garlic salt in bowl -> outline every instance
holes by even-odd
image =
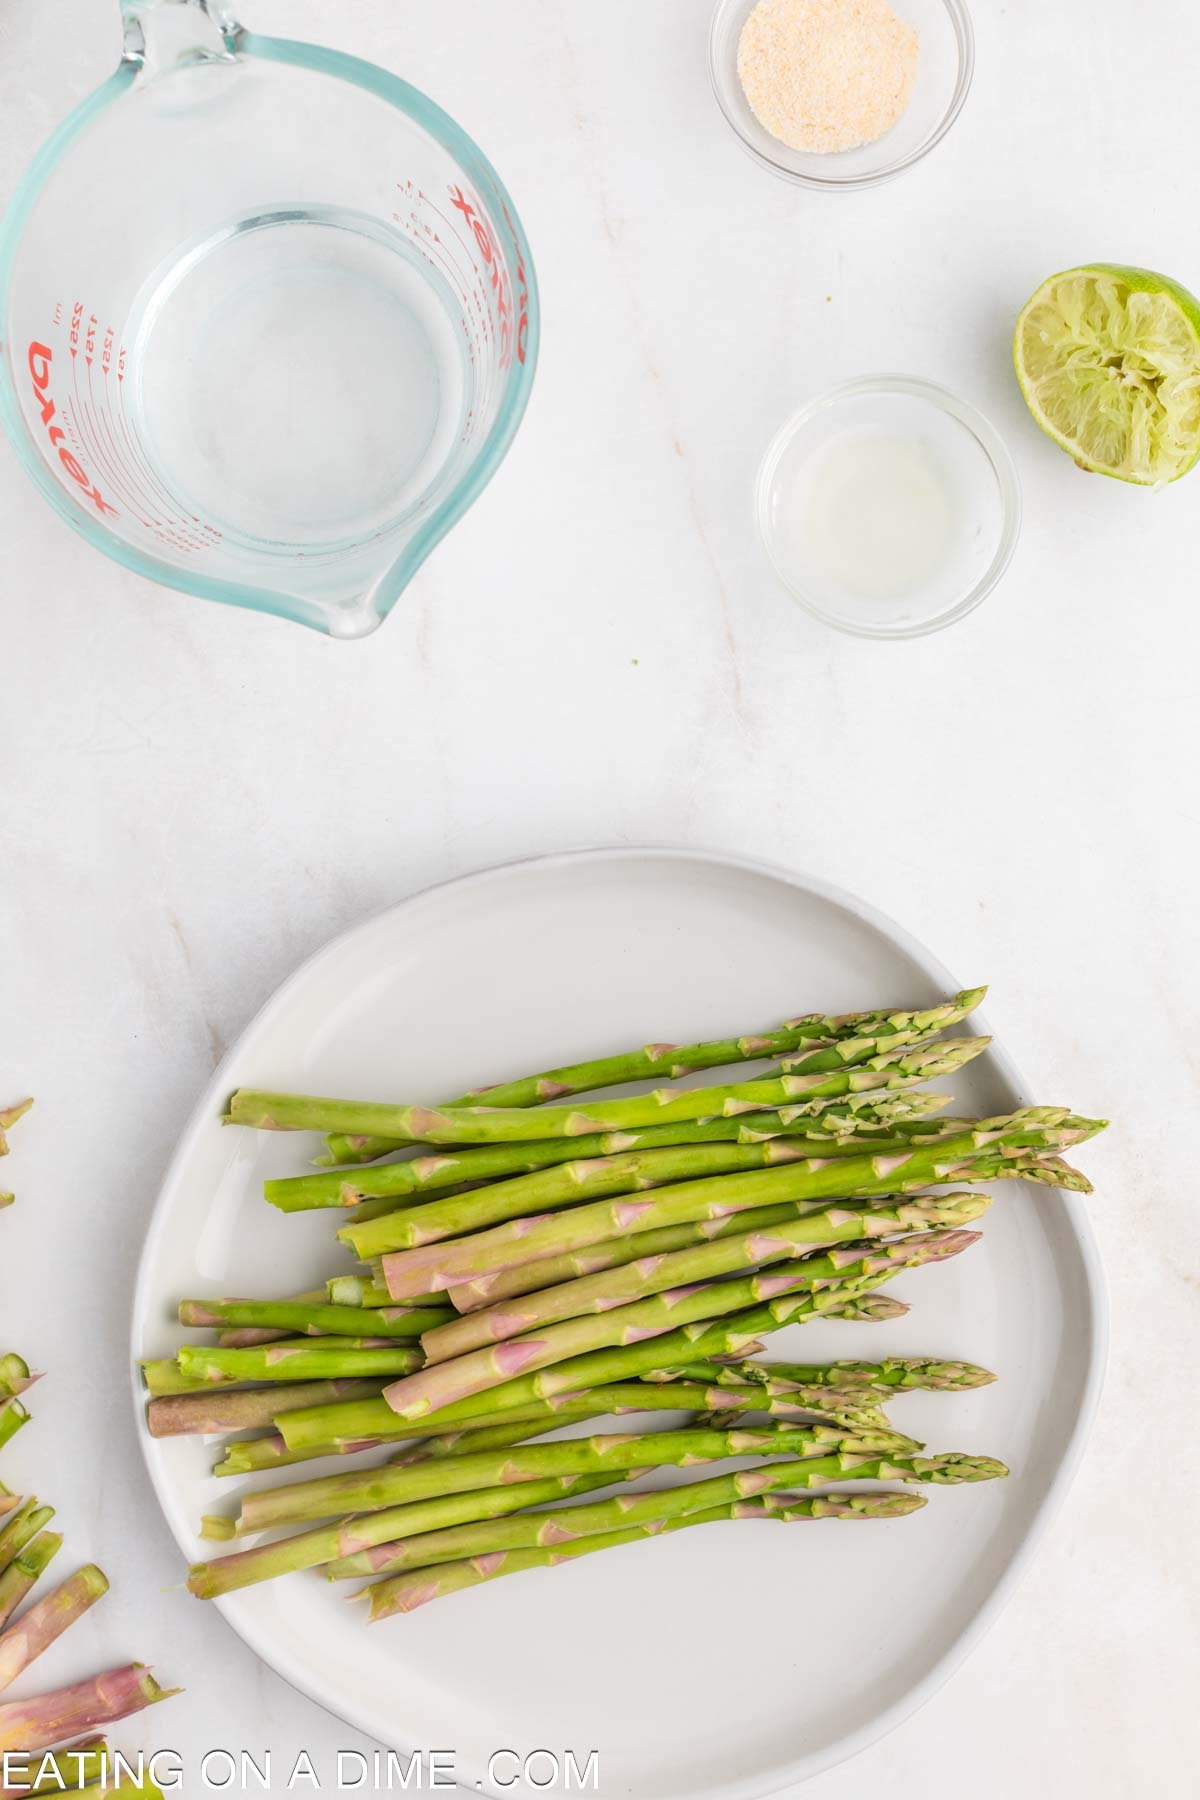
[[[903,638],[938,630],[971,612],[995,586],[1010,562],[1019,534],[1022,502],[1016,470],[1004,443],[983,415],[944,389],[917,378],[887,375],[858,379],[812,400],[782,426],[763,457],[755,489],[756,526],[776,574],[795,600],[823,622],[859,636]]]
[[[918,36],[915,78],[907,103],[894,124],[879,137],[855,148],[824,152],[794,149],[767,130],[751,108],[738,71],[739,41],[757,0],[718,0],[710,28],[709,49],[710,76],[720,109],[742,145],[755,161],[787,180],[816,189],[849,190],[877,185],[912,167],[942,140],[959,114],[970,87],[974,65],[974,35],[965,0],[889,0],[898,20]]]

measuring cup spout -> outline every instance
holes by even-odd
[[[121,0],[124,35],[123,61],[152,75],[193,63],[232,60],[241,29],[222,0]]]

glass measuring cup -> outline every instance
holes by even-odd
[[[0,228],[0,415],[26,469],[57,510],[97,548],[140,573],[185,592],[287,616],[337,636],[361,636],[379,625],[426,556],[482,489],[506,452],[526,407],[537,351],[538,303],[530,252],[515,209],[486,157],[448,116],[414,88],[371,64],[321,47],[244,32],[220,0],[123,0],[124,54],[116,73],[64,120],[34,160]]]

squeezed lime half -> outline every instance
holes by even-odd
[[[1039,425],[1086,470],[1136,484],[1156,486],[1178,479],[1200,460],[1200,302],[1179,284],[1150,270],[1095,263],[1054,275],[1037,290],[1019,315],[1014,338],[1014,364],[1023,395]]]

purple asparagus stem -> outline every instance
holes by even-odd
[[[103,1673],[41,1696],[0,1704],[0,1753],[36,1751],[115,1722],[178,1693],[180,1689],[162,1689],[144,1664],[135,1663]]]

